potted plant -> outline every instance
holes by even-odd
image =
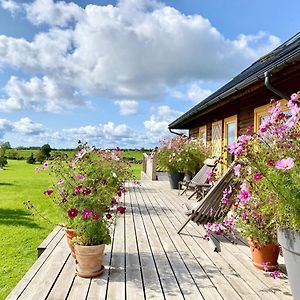
[[[230,146],[230,151],[240,159],[244,159],[244,164],[251,167],[250,173],[256,172],[261,179],[262,185],[260,189],[259,204],[263,203],[263,212],[268,214],[271,219],[269,223],[273,228],[273,223],[277,227],[278,241],[282,247],[292,291],[294,295],[300,295],[300,287],[298,283],[300,274],[300,163],[300,118],[299,95],[295,93],[291,97],[287,105],[283,107],[280,102],[272,101],[270,106],[269,115],[262,123],[257,134],[250,136],[243,140],[239,140]],[[248,194],[255,193],[255,186],[248,186]],[[264,196],[267,191],[268,197]],[[268,202],[264,201],[268,198]]]
[[[164,171],[168,172],[171,188],[176,189],[178,188],[178,182],[182,180],[184,176],[184,173],[190,172],[192,173],[196,171],[201,166],[208,155],[208,150],[203,146],[202,142],[198,139],[190,139],[185,136],[177,136],[171,139],[165,139],[162,141],[160,146],[157,150],[157,162],[160,168]]]
[[[300,287],[298,283],[300,274],[300,180],[300,117],[299,94],[293,93],[286,107],[277,102],[273,101],[269,111],[269,115],[261,125],[259,131],[257,138],[260,145],[268,148],[264,160],[259,164],[268,179],[268,190],[272,192],[273,198],[272,205],[276,207],[276,212],[274,215],[274,220],[278,227],[278,241],[282,247],[292,291],[294,295],[300,295]]]
[[[99,275],[103,272],[102,259],[105,244],[110,244],[111,240],[110,233],[110,228],[114,223],[115,218],[126,211],[121,202],[122,194],[126,191],[123,187],[124,182],[130,175],[129,166],[126,162],[122,160],[122,155],[119,149],[111,150],[99,150],[81,144],[79,149],[74,157],[61,156],[56,158],[50,163],[45,163],[44,168],[50,170],[50,173],[55,183],[43,193],[57,204],[61,210],[62,221],[68,233],[71,228],[74,234],[68,234],[70,243],[72,249],[74,242],[75,246],[73,255],[77,258],[76,274],[82,277],[94,277]]]
[[[252,261],[255,267],[262,270],[269,271],[274,271],[278,269],[278,265],[277,261],[280,250],[277,241],[276,226],[274,219],[275,207],[269,205],[272,200],[272,195],[267,189],[266,178],[256,169],[255,164],[251,158],[255,152],[257,156],[256,145],[249,139],[247,147],[247,152],[243,153],[239,158],[242,163],[236,164],[235,169],[237,191],[236,190],[230,224],[235,224],[235,229],[239,235],[246,238],[250,247],[252,257]]]

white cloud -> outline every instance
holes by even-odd
[[[138,110],[138,102],[134,100],[117,100],[119,101],[115,101],[114,103],[119,106],[120,110],[120,114],[124,116],[129,116],[137,114]]]
[[[35,123],[27,117],[23,117],[25,118],[22,118],[18,121],[13,123],[13,130],[19,133],[27,134],[32,135],[37,135],[45,131],[45,129],[43,125],[39,123]]]
[[[107,138],[112,137],[123,137],[129,134],[129,129],[127,125],[126,124],[122,124],[115,126],[116,125],[112,122],[108,122],[108,123],[103,125],[103,132],[104,134]]]
[[[27,13],[27,17],[33,24],[38,25],[45,23],[50,25],[67,26],[69,22],[80,19],[84,13],[82,8],[81,8],[73,2],[67,3],[63,1],[59,1],[55,3],[51,0],[35,0],[33,3],[25,5],[26,13]]]
[[[121,0],[116,7],[111,5],[106,6],[88,5],[83,9],[73,3],[57,2],[50,0],[37,0],[25,6],[28,19],[34,24],[48,23],[51,27],[48,31],[37,34],[32,41],[0,35],[0,65],[7,65],[22,69],[42,81],[47,77],[56,85],[63,84],[64,88],[70,91],[76,90],[83,94],[97,97],[123,100],[130,99],[135,100],[156,98],[162,96],[168,89],[182,83],[197,80],[222,80],[230,78],[255,59],[278,45],[280,41],[277,37],[261,32],[255,35],[242,35],[232,40],[227,39],[206,19],[199,15],[187,16],[173,8],[155,1],[139,0]],[[55,99],[49,98],[50,102],[54,101],[53,108],[48,101],[41,109],[57,111],[60,106]],[[66,109],[82,103],[68,93]],[[21,95],[13,101],[27,98]],[[31,98],[23,101],[25,106]],[[17,103],[22,106],[21,100]],[[6,105],[2,101],[1,106]]]
[[[19,4],[11,0],[0,0],[0,6],[4,9],[9,11],[14,14],[14,13],[20,9],[20,8]]]
[[[144,127],[151,132],[158,133],[159,135],[163,135],[167,133],[168,133],[168,124],[178,117],[183,113],[172,109],[168,106],[159,106],[154,114],[151,115],[149,120],[144,121]]]
[[[198,83],[194,82],[195,83],[190,84],[187,89],[186,92],[182,92],[177,90],[173,92],[172,91],[172,96],[179,99],[186,100],[190,100],[195,103],[198,103],[202,101],[210,95],[211,95],[213,91],[209,89],[202,88],[201,86],[202,82]]]
[[[14,111],[18,111],[22,109],[32,109],[36,111],[56,112],[60,112],[66,109],[74,108],[76,106],[83,105],[85,104],[80,94],[71,86],[60,81],[45,76],[42,78],[32,77],[29,81],[21,80],[13,76],[12,76],[5,87],[5,90],[8,97],[7,99],[0,99],[0,111],[9,112]]]
[[[16,133],[20,133],[25,135],[28,136],[32,135],[32,136],[41,134],[41,133],[45,132],[45,128],[42,124],[33,122],[30,118],[26,117],[19,119],[19,121],[14,122],[6,119],[0,119],[0,137],[2,138],[5,134],[14,132]]]

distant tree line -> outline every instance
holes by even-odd
[[[41,147],[37,146],[29,146],[31,147],[20,146],[12,148],[9,141],[4,142],[4,141],[0,142],[0,168],[3,168],[7,163],[7,159],[22,160],[26,159],[27,163],[31,164],[38,163],[43,163],[44,161],[52,159],[58,156],[67,155],[68,151],[69,153],[79,149],[78,147],[74,148],[51,148],[50,144],[45,144]],[[139,149],[133,148],[119,149],[125,152],[137,151],[137,150],[143,153],[146,152],[146,153],[151,152],[152,149],[147,149],[143,147]],[[128,157],[124,157],[124,159],[131,163],[140,163],[143,161],[135,157],[130,157],[126,155]],[[27,154],[32,151],[29,156]],[[26,150],[23,153],[22,150]]]

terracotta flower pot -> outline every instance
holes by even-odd
[[[262,270],[269,271],[273,271],[278,269],[278,264],[277,260],[279,255],[280,249],[279,245],[275,243],[271,244],[267,244],[265,245],[254,241],[248,240],[249,245],[251,250],[252,257],[252,261],[255,267]]]
[[[71,251],[71,255],[75,258],[74,245],[73,240],[72,242],[73,237],[77,236],[76,235],[76,231],[74,229],[64,228],[67,241],[67,243]]]
[[[100,275],[101,275],[104,270],[104,266],[102,265],[104,249],[105,249],[105,245],[103,244],[101,245],[89,246],[85,246],[75,245],[75,252],[77,264],[76,267],[76,275],[86,278],[96,277]]]

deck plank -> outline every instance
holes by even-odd
[[[207,252],[212,250],[207,247],[204,249],[198,245],[197,239],[202,239],[202,237],[199,233],[196,237],[194,235],[186,234],[181,234],[180,236],[185,243],[186,244],[197,261],[200,264],[204,271],[211,280],[216,288],[220,294],[224,299],[242,299],[237,293],[232,287],[229,282],[220,271],[212,260],[208,257]],[[160,200],[164,202],[169,209],[168,216],[169,219],[176,231],[180,227],[181,223],[178,219],[178,215],[181,215],[182,208],[179,210],[178,208],[174,209],[173,205],[171,202],[175,200],[172,197],[168,198],[166,192],[165,194],[164,189],[160,189]]]
[[[70,254],[70,252],[68,248],[64,246],[60,246],[61,244],[65,245],[65,239],[61,239],[51,254],[44,263],[39,270],[38,275],[33,278],[30,283],[30,288],[28,288],[24,291],[19,299],[29,300],[28,299],[34,300],[45,299],[48,294],[51,290],[52,286],[55,282],[57,277],[61,271]]]
[[[143,279],[145,295],[145,299],[164,299],[164,292],[162,285],[158,267],[158,261],[156,261],[150,241],[147,232],[145,231],[144,222],[137,203],[137,195],[133,186],[132,185],[129,187],[130,191],[130,202],[133,215],[139,253],[141,264]]]
[[[112,230],[112,244],[106,247],[103,263],[105,267],[104,273],[98,278],[86,279],[75,276],[75,261],[71,256],[65,240],[63,231],[55,229],[44,241],[41,245],[45,250],[7,298],[9,300],[21,299],[28,300],[61,300],[65,299],[76,300],[132,300],[193,299],[218,300],[245,299],[288,300],[292,299],[288,282],[286,278],[275,280],[265,273],[254,268],[251,261],[249,248],[245,243],[239,242],[235,245],[229,242],[224,238],[219,238],[222,252],[213,252],[211,248],[203,238],[204,229],[191,222],[185,227],[182,234],[178,235],[177,230],[186,219],[183,206],[186,196],[177,196],[177,191],[170,189],[167,182],[160,182],[142,181],[140,186],[134,185],[131,181],[126,184],[127,193],[125,194],[126,212],[118,221],[116,226]]]
[[[133,215],[133,211],[131,207],[129,195],[126,198],[125,206],[126,206],[125,231],[125,242],[126,250],[125,248],[126,258],[126,299],[144,299],[145,295],[143,286],[142,269],[140,262],[138,245],[137,242],[137,237],[135,231],[135,227]],[[128,189],[130,185],[126,185],[126,189]]]
[[[66,298],[73,283],[75,275],[74,273],[75,267],[75,262],[74,258],[70,255],[69,256],[64,267],[62,271],[59,275],[55,284],[48,296],[47,299],[48,300],[66,299]],[[73,276],[71,275],[74,274]]]
[[[286,279],[275,280],[268,275],[254,268],[249,257],[245,255],[238,250],[237,246],[227,242],[221,244],[222,246],[222,250],[220,254],[222,257],[224,262],[226,262],[236,273],[239,276],[246,282],[251,285],[251,287],[256,294],[264,299],[291,299],[290,289],[289,288]],[[177,209],[183,211],[179,201],[174,201],[174,197],[178,197],[173,190],[171,193],[168,193],[167,197],[173,200],[172,205]],[[189,228],[194,227],[194,229],[190,229],[189,234],[193,234],[193,232],[198,232],[203,234],[203,229],[192,222],[191,223]],[[245,287],[241,289],[238,284],[234,284],[235,288],[238,288],[242,296],[244,297]],[[238,260],[236,259],[237,255],[242,257]],[[181,218],[184,222],[185,217],[182,213],[183,217]],[[243,245],[241,246],[245,248],[247,246]],[[235,265],[234,269],[231,265]],[[283,284],[284,288],[280,288]],[[236,255],[232,255],[233,252]]]
[[[125,276],[125,238],[124,236],[125,232],[124,228],[125,216],[124,214],[118,221],[118,223],[115,229],[115,233],[113,242],[112,247],[113,251],[112,254],[111,263],[109,271],[108,287],[107,292],[107,299],[116,300],[125,299],[125,288],[126,283]]]
[[[155,195],[147,193],[149,200],[157,213],[161,221],[174,245],[176,245],[176,249],[183,260],[200,292],[203,296],[204,299],[209,299],[213,300],[222,299],[222,297],[219,293],[211,280],[193,254],[191,250],[180,236],[176,233],[176,229],[173,225],[168,217],[170,211],[165,202],[162,201],[159,194]]]
[[[170,236],[160,218],[161,211],[156,210],[147,196],[151,194],[144,193],[140,189],[140,194],[142,197],[143,203],[145,206],[152,223],[152,228],[155,228],[157,234],[160,238],[161,243],[171,264],[173,270],[179,284],[180,289],[185,299],[203,299],[203,298],[199,290],[195,284],[195,279],[191,276],[190,271],[187,266],[182,257],[175,246]],[[183,255],[187,257],[188,252],[184,251]],[[175,236],[176,232],[174,230],[171,235]],[[151,196],[155,196],[152,193]]]
[[[57,245],[64,237],[64,234],[61,230],[52,240],[51,242],[46,249],[40,256],[24,276],[21,280],[7,297],[6,300],[9,300],[18,299],[26,289],[30,289],[29,285],[35,277],[39,272],[44,263],[45,263],[52,253],[54,249]]]

